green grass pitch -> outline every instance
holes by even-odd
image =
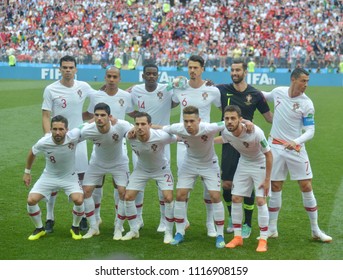
[[[269,239],[269,251],[264,254],[256,253],[258,231],[256,207],[253,219],[253,231],[251,237],[245,242],[243,247],[232,250],[227,249],[219,250],[215,248],[215,239],[206,236],[205,206],[202,197],[202,187],[198,182],[191,194],[189,205],[189,219],[192,227],[186,232],[186,241],[180,246],[163,245],[163,234],[155,232],[159,222],[159,207],[156,186],[152,181],[146,187],[143,216],[145,225],[138,240],[124,241],[112,241],[114,215],[113,188],[107,175],[104,189],[104,195],[101,212],[103,223],[101,227],[101,235],[88,240],[74,241],[71,237],[69,231],[72,219],[71,213],[72,205],[62,191],[58,196],[55,211],[55,232],[33,242],[26,240],[34,228],[26,212],[26,200],[29,190],[21,183],[27,154],[31,146],[42,136],[41,117],[41,108],[43,88],[52,81],[34,81],[0,80],[0,120],[1,124],[0,171],[1,184],[0,211],[1,260],[69,260],[102,259],[177,260],[329,260],[343,260],[343,217],[342,212],[343,190],[342,169],[343,149],[340,141],[343,129],[343,113],[339,110],[343,103],[343,95],[342,88],[326,87],[309,87],[307,93],[313,101],[316,109],[316,135],[307,145],[314,174],[313,184],[319,210],[319,226],[334,238],[330,245],[312,241],[308,217],[302,205],[301,195],[296,182],[286,181],[283,193],[283,204],[279,221],[279,239]],[[43,157],[38,157],[32,169],[33,183],[37,180],[44,166]],[[264,122],[257,112],[254,122],[261,126],[267,136],[271,126]],[[172,145],[172,170],[176,176],[175,146]],[[212,114],[212,121],[220,120],[220,111],[213,107]],[[173,109],[172,122],[177,122],[179,118],[179,108]],[[45,202],[40,204],[45,221]],[[225,242],[231,241],[232,235],[225,234]],[[90,83],[95,88],[99,88],[102,83]],[[220,158],[221,146],[216,146],[217,152]],[[121,88],[127,88],[131,84],[121,84]],[[264,87],[265,91],[272,87]]]

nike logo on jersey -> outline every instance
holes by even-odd
[[[141,98],[143,96],[137,96],[137,98]]]
[[[231,97],[229,96],[233,96],[233,94],[226,93],[226,96]]]
[[[47,154],[51,154],[53,152],[47,152]]]

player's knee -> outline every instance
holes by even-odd
[[[173,196],[171,195],[167,195],[169,196],[164,196],[164,202],[167,203],[171,203],[173,200]]]
[[[234,195],[232,195],[232,202],[237,203],[241,203],[243,201],[243,197]]]
[[[266,204],[266,199],[263,197],[256,197],[256,202],[257,206],[264,206],[262,205]]]
[[[124,200],[127,201],[134,201],[136,197],[135,193],[130,191],[127,191],[124,196]]]
[[[84,197],[83,194],[74,194],[71,196],[73,203],[74,201],[74,204],[78,206],[82,205],[83,201],[84,201]]]
[[[210,194],[211,202],[213,203],[217,203],[221,201],[221,199],[220,192],[218,191],[210,191],[209,194]]]
[[[274,192],[280,192],[282,189],[282,182],[280,181],[272,181],[271,184],[271,190]]]
[[[308,192],[312,191],[312,184],[311,180],[303,180],[299,181],[299,184],[302,192]]]
[[[189,192],[187,191],[189,190],[183,189],[179,189],[177,190],[176,199],[178,201],[186,201],[188,197]]]
[[[90,198],[92,196],[93,190],[95,188],[93,188],[89,186],[83,186],[84,198]]]
[[[232,188],[232,181],[223,180],[222,182],[222,186],[223,190],[231,190]]]
[[[37,204],[39,201],[33,197],[29,195],[27,199],[27,203],[29,206],[33,206]]]

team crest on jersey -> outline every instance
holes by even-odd
[[[252,98],[252,97],[249,93],[246,97],[246,101],[245,104],[247,105],[251,105],[252,103],[251,104]]]
[[[123,106],[125,102],[123,101],[125,100],[121,99],[118,101],[121,106]]]
[[[114,134],[113,133],[112,138],[116,143],[119,139],[119,135],[117,134]]]
[[[75,144],[73,143],[69,143],[68,146],[69,149],[72,150],[74,149]]]
[[[152,150],[155,151],[156,151],[158,146],[156,144],[152,144],[151,147]]]
[[[163,94],[160,90],[157,94],[157,95],[159,98],[160,99],[164,98],[163,97]]]
[[[82,91],[80,90],[78,90],[77,93],[81,99],[82,96]]]
[[[208,136],[207,135],[203,135],[202,137],[201,135],[201,138],[203,142],[207,142],[208,140]]]
[[[293,105],[293,109],[292,109],[294,112],[298,109],[300,108],[300,104],[298,103],[294,103]]]
[[[247,148],[249,148],[249,143],[247,142],[243,142],[243,145]]]
[[[206,100],[208,96],[208,94],[209,93],[205,92],[203,93],[202,94],[203,100]]]

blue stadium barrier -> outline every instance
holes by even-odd
[[[32,64],[28,63],[29,65],[23,65],[19,64],[15,67],[4,66],[0,64],[0,79],[42,80],[56,80],[60,79],[59,64],[53,65],[49,64],[43,65]],[[269,73],[257,70],[255,73],[249,73],[247,79],[247,83],[254,85],[273,85],[277,86],[289,84],[290,74],[288,73]],[[310,77],[310,86],[335,86],[339,87],[343,86],[343,73],[316,73],[313,71]],[[85,81],[104,81],[105,71],[100,65],[78,65],[77,79]],[[203,78],[211,80],[216,84],[231,83],[230,72],[213,72],[204,71]],[[133,83],[142,82],[142,70],[121,70],[121,82],[131,82]],[[188,76],[187,71],[166,71],[160,71],[159,82],[170,82],[174,77],[181,76]]]

